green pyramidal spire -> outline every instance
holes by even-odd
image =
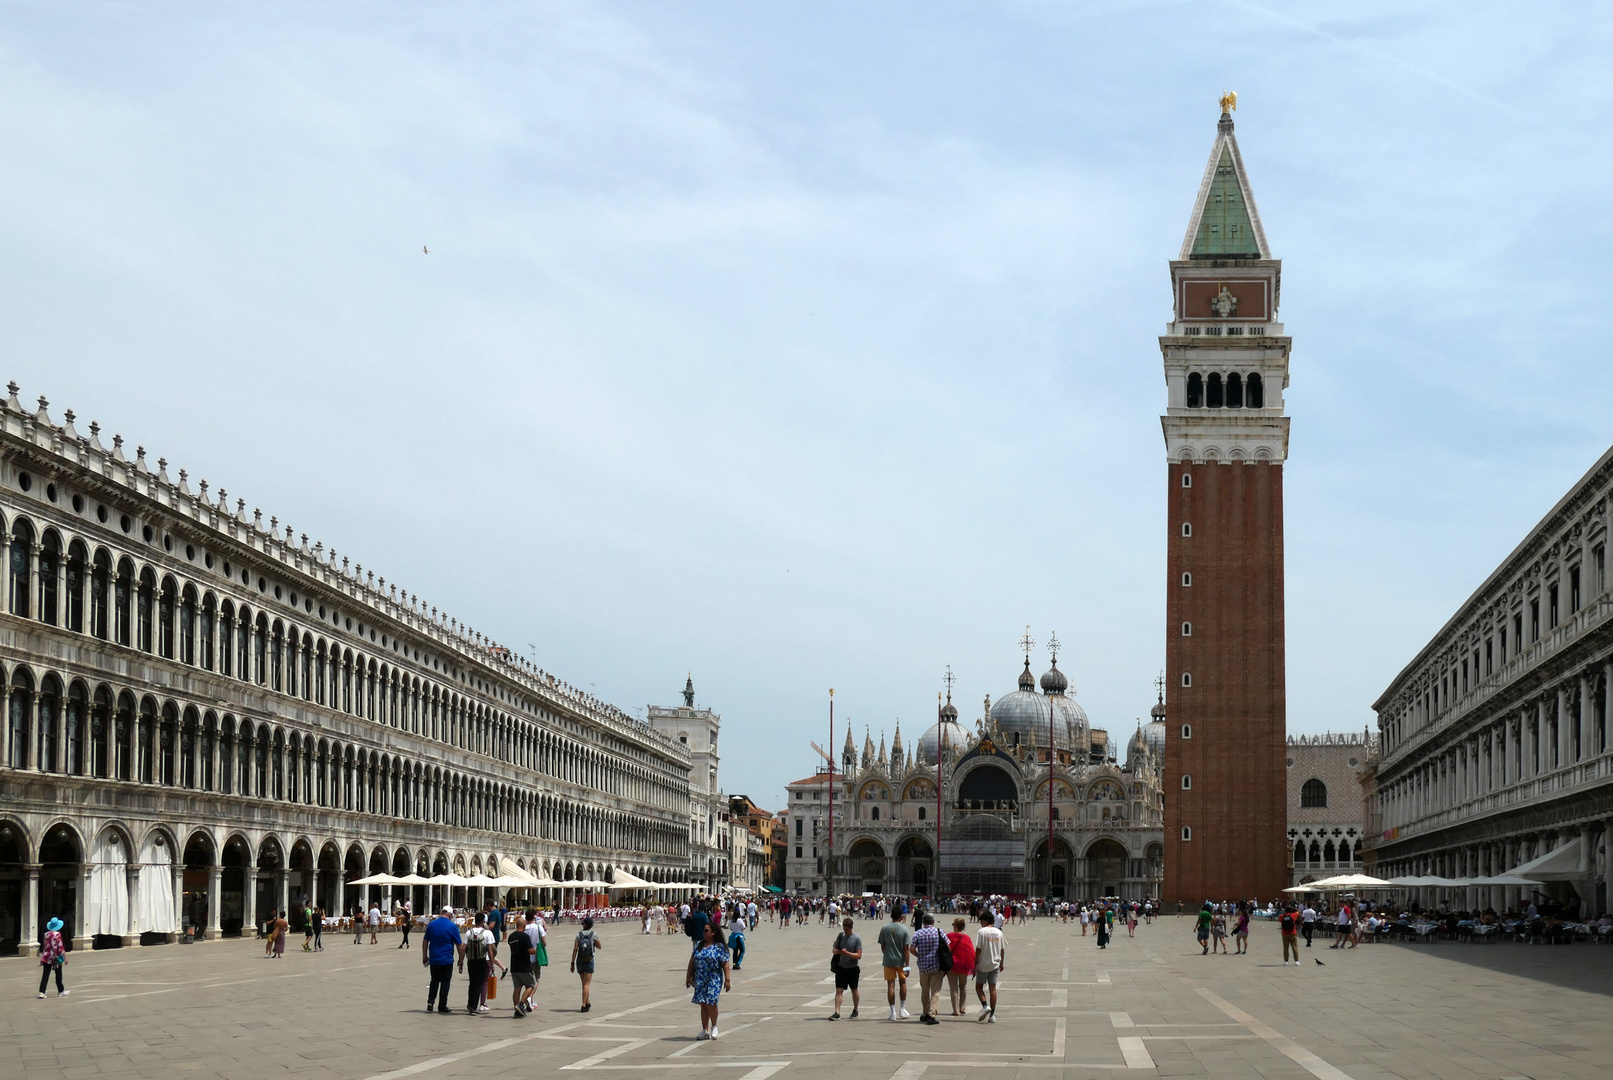
[[[1182,254],[1182,259],[1263,259],[1272,257],[1267,250],[1258,212],[1238,148],[1230,113],[1223,111],[1194,209]]]
[[[1191,251],[1191,258],[1231,257],[1236,258],[1261,258],[1261,254],[1229,146],[1223,144]]]

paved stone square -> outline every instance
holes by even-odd
[[[87,1077],[302,1077],[353,1080],[570,1075],[712,1077],[741,1080],[842,1077],[876,1080],[1007,1080],[1140,1075],[1329,1080],[1606,1077],[1613,1069],[1613,1027],[1607,1020],[1613,983],[1613,953],[1601,946],[1535,947],[1507,943],[1368,946],[1331,952],[1320,937],[1299,968],[1280,966],[1277,932],[1257,924],[1249,957],[1200,956],[1188,918],[1167,917],[1102,951],[1076,927],[1045,919],[1007,928],[1008,962],[996,1025],[944,1016],[940,1027],[887,1022],[877,968],[867,975],[862,1018],[830,1023],[829,926],[758,926],[732,992],[722,996],[721,1039],[697,1043],[698,1015],[683,984],[687,940],[638,934],[636,924],[604,927],[592,1013],[578,1014],[577,984],[562,962],[573,928],[554,928],[556,966],[542,978],[535,1015],[513,1021],[505,982],[489,1015],[427,1015],[418,946],[399,952],[396,936],[376,947],[330,936],[323,953],[304,954],[295,935],[283,960],[261,960],[262,944],[251,940],[76,953],[67,968],[70,997],[36,1001],[38,965],[27,958],[0,961],[6,1006],[0,1018],[0,1076],[47,1080]],[[456,976],[454,1001],[462,1007],[467,982]],[[916,982],[908,1008],[918,1014]]]

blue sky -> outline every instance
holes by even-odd
[[[1156,338],[1169,315],[1168,277],[1212,139],[1220,91],[1239,90],[1238,132],[1271,245],[1285,261],[1281,315],[1294,340],[1286,494],[1290,730],[1361,729],[1386,683],[1610,441],[1610,375],[1599,330],[1609,285],[1610,20],[1594,5],[1374,4],[412,4],[339,5],[9,4],[0,15],[0,339],[6,376],[163,457],[292,525],[626,709],[673,702],[691,670],[702,702],[725,714],[723,786],[777,805],[784,782],[811,771],[833,685],[840,724],[919,732],[949,664],[964,719],[1014,686],[1022,629],[1066,643],[1061,661],[1095,723],[1124,738],[1150,706],[1164,640],[1164,388]]]

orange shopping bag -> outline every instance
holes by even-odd
[[[488,1000],[492,1000],[496,999],[496,993],[498,982],[498,978],[490,974],[487,983],[486,996]]]

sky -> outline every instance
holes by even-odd
[[[1221,91],[1238,90],[1237,131],[1270,244],[1284,263],[1281,317],[1293,339],[1285,496],[1289,731],[1361,731],[1381,690],[1613,439],[1613,376],[1598,328],[1608,295],[1613,19],[1595,5],[1119,3],[382,4],[8,3],[0,13],[0,375],[134,443],[293,526],[628,712],[678,702],[686,674],[723,721],[721,785],[774,807],[828,737],[828,688],[835,688],[836,730],[921,732],[950,665],[964,721],[1016,685],[1021,633],[1063,642],[1060,663],[1093,722],[1123,741],[1152,706],[1165,640],[1165,390],[1157,339],[1170,315],[1169,275],[1213,139]]]

